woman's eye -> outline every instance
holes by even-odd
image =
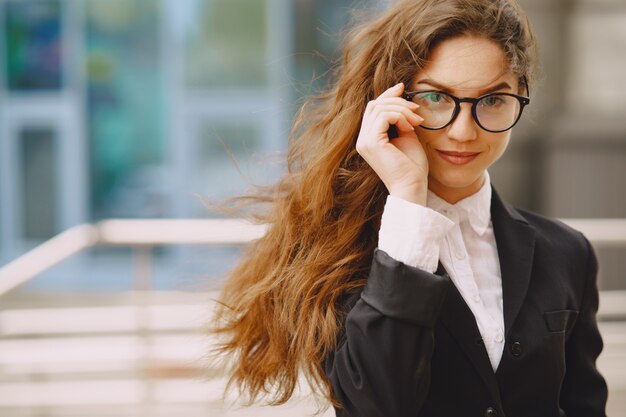
[[[500,96],[490,96],[483,98],[481,101],[482,104],[488,107],[496,107],[505,104],[505,100]]]
[[[440,110],[448,110],[452,106],[454,106],[454,101],[446,94],[441,92],[433,91],[429,91],[427,92],[419,93],[414,101],[422,107],[430,109],[431,111]]]
[[[429,107],[437,106],[437,107],[441,106],[445,106],[450,105],[451,101],[449,97],[442,93],[439,93],[435,91],[430,91],[424,93],[418,94],[416,98],[419,105],[424,106],[431,106]]]
[[[443,95],[438,93],[427,93],[429,94],[425,94],[422,98],[425,100],[427,100],[434,103],[438,103],[442,101],[443,99]]]

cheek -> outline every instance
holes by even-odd
[[[494,159],[499,159],[505,151],[508,146],[509,141],[510,137],[510,132],[502,137],[494,138],[490,145],[490,151],[493,155]]]
[[[436,141],[437,137],[440,133],[437,131],[433,131],[422,129],[417,130],[418,138],[424,149],[427,155],[432,151],[431,144]]]

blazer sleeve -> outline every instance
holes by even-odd
[[[433,328],[450,281],[447,275],[440,276],[404,264],[392,258],[384,251],[376,249],[367,283],[346,316],[344,327],[339,337],[338,346],[324,361],[324,369],[332,385],[335,397],[342,404],[342,410],[337,414],[345,417],[415,416],[419,411],[428,392],[430,380],[430,362],[434,345]]]
[[[566,366],[566,372],[561,391],[561,407],[568,417],[606,417],[605,410],[607,398],[607,386],[603,378],[596,368],[596,360],[603,348],[603,344],[596,320],[596,315],[599,302],[599,296],[596,282],[597,278],[598,264],[594,251],[587,239],[583,237],[587,246],[588,252],[584,292],[577,320],[567,341],[565,350]]]

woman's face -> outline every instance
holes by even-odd
[[[429,164],[429,189],[450,203],[454,203],[478,191],[483,183],[485,170],[503,154],[509,142],[511,131],[492,133],[481,129],[474,120],[471,113],[471,103],[461,103],[461,109],[455,120],[448,127],[438,130],[415,129],[418,137],[426,153]],[[434,48],[429,62],[416,76],[407,90],[441,90],[458,97],[477,97],[492,92],[504,92],[518,94],[518,78],[509,70],[505,55],[501,47],[493,41],[479,37],[465,35],[443,41]],[[457,152],[471,153],[475,156],[465,157],[451,154]]]

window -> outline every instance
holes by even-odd
[[[59,0],[44,0],[35,2],[18,1],[14,0],[6,2],[5,15],[5,60],[8,89],[14,91],[56,90],[62,88],[61,53],[61,5]]]
[[[22,130],[20,136],[20,154],[21,182],[20,186],[23,212],[23,236],[27,239],[49,239],[57,232],[56,227],[57,209],[58,205],[56,199],[58,195],[57,189],[55,152],[55,132],[49,128],[41,128],[29,127]]]

